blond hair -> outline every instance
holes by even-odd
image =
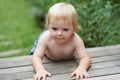
[[[53,17],[57,19],[61,18],[60,19],[62,18],[66,20],[71,20],[72,22],[73,28],[76,32],[77,26],[77,13],[75,9],[71,4],[65,3],[57,3],[51,7],[48,12],[46,20],[46,26],[48,29],[50,22],[50,18]]]

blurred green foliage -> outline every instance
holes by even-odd
[[[79,31],[78,32],[82,37],[85,42],[86,46],[90,46],[88,47],[95,46],[101,46],[108,45],[119,44],[120,42],[120,24],[119,26],[120,20],[120,2],[117,2],[117,0],[116,1],[116,2],[113,0],[114,1],[110,0],[89,0],[83,4],[86,4],[84,5],[80,8],[79,9],[77,8],[78,13],[80,17],[79,18],[79,23],[81,24],[82,28],[77,30]]]
[[[44,26],[45,22],[45,18],[48,10],[52,5],[58,2],[64,2],[71,3],[76,9],[78,13],[78,20],[79,26],[77,32],[82,38],[83,39],[86,46],[87,47],[103,46],[107,45],[120,44],[120,24],[119,26],[120,20],[120,0],[29,0],[32,6],[32,13],[34,17],[35,17],[37,22],[40,26]]]
[[[34,26],[38,26],[35,23],[34,18],[31,16],[30,11],[31,7],[30,7],[31,5],[25,0],[0,0],[0,53],[3,52],[7,51],[12,50],[20,49],[21,51],[21,53],[13,54],[15,55],[9,55],[11,56],[15,56],[28,55],[31,48],[32,48],[34,41],[38,36],[43,29],[40,29]],[[4,56],[0,56],[0,58],[2,57]],[[8,57],[10,56],[6,56],[4,57]]]

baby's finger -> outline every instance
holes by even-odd
[[[83,77],[81,78],[87,78],[87,74],[85,73],[82,74]]]
[[[85,78],[89,78],[90,77],[88,73],[86,71]]]
[[[87,76],[89,79],[90,76],[87,72]]]
[[[38,80],[38,77],[36,76],[35,75],[34,80]]]
[[[73,73],[72,72],[70,76],[72,77],[76,75],[74,72]]]
[[[34,79],[36,75],[34,73],[33,77]]]
[[[47,76],[50,77],[52,76],[51,73],[47,73]]]
[[[89,76],[89,75],[86,71],[84,74],[83,72],[83,77],[86,78],[90,77]]]
[[[83,79],[83,74],[80,74],[80,79]]]
[[[39,80],[43,79],[42,78],[42,76],[40,76],[36,79]]]
[[[41,80],[46,80],[46,76],[47,75],[43,76],[43,79]]]
[[[76,80],[80,79],[80,75],[76,75]]]

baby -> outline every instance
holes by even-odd
[[[79,65],[76,70],[71,73],[71,77],[76,76],[76,79],[87,78],[89,77],[89,73],[88,75],[87,70],[90,65],[91,61],[89,56],[85,48],[84,44],[82,40],[76,32],[75,33],[77,26],[77,13],[75,9],[71,4],[65,3],[57,3],[54,5],[49,9],[46,21],[46,27],[49,29],[45,31],[44,32],[40,37],[37,44],[36,48],[34,48],[34,50],[32,58],[32,64],[36,72],[36,74],[34,76],[34,80],[45,80],[47,76],[51,77],[51,73],[47,72],[43,66],[42,62],[43,58],[45,55],[49,58],[55,61],[71,59],[74,55],[75,51],[77,53],[79,61]]]

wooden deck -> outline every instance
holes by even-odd
[[[87,79],[81,79],[84,80],[120,80],[120,44],[118,45],[109,46],[101,47],[89,48],[87,49],[91,57],[92,61],[92,63],[90,69],[88,71],[91,77]],[[33,77],[34,71],[34,70],[32,66],[31,65],[31,56],[21,56],[23,57],[8,58],[0,59],[0,80],[33,80],[32,75]],[[70,75],[71,72],[78,66],[78,62],[77,58],[76,58],[72,60],[66,61],[56,62],[49,60],[45,57],[43,62],[45,67],[47,70],[48,71],[52,73],[52,77],[51,78],[47,78],[47,80],[71,80]]]

